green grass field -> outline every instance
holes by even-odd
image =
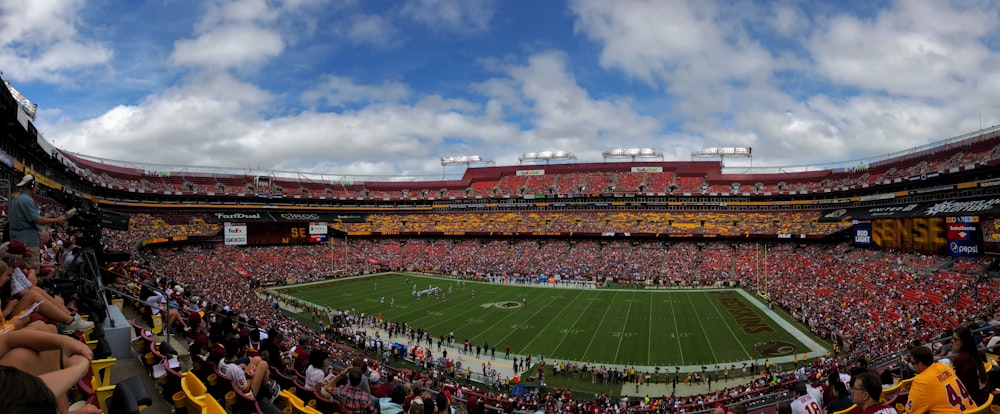
[[[764,359],[821,350],[806,348],[798,338],[806,338],[804,334],[795,335],[787,330],[792,324],[778,322],[753,299],[738,290],[679,290],[573,289],[467,282],[463,287],[454,279],[412,275],[384,274],[372,277],[355,278],[283,288],[278,291],[307,302],[333,308],[351,308],[369,315],[381,313],[383,318],[427,330],[436,338],[453,331],[458,343],[468,339],[474,344],[488,343],[500,350],[509,345],[513,353],[540,355],[550,358],[621,365],[650,366],[690,366]],[[411,294],[415,283],[420,290],[434,285],[446,292],[453,286],[453,293],[443,300],[435,297],[414,298]],[[396,307],[389,307],[394,298]]]

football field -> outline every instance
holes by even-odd
[[[547,358],[608,364],[655,367],[713,365],[789,357],[809,352],[811,357],[827,351],[799,330],[798,325],[781,319],[745,292],[734,289],[670,290],[561,288],[548,285],[497,284],[474,282],[459,283],[456,279],[410,274],[382,274],[280,288],[275,291],[316,305],[350,309],[426,330],[435,338],[454,332],[457,344],[468,340],[475,345],[489,344],[500,352],[508,345],[515,354],[541,355]],[[412,291],[434,288],[440,288],[444,295],[414,296]]]

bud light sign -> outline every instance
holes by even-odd
[[[870,222],[865,224],[856,224],[853,229],[853,234],[854,246],[861,247],[872,247],[872,230]]]
[[[983,249],[982,240],[979,223],[959,220],[947,220],[947,228],[948,250],[949,255],[963,257],[978,257],[982,256]]]

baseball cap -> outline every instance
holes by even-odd
[[[17,240],[13,240],[6,245],[5,252],[11,255],[18,255],[22,256],[26,258],[31,257],[31,253],[27,249],[26,245],[21,241]]]
[[[804,395],[808,392],[807,391],[806,385],[804,381],[800,381],[792,385],[791,390],[799,394],[800,395]]]
[[[32,186],[35,181],[35,177],[32,177],[34,176],[29,174],[24,176],[20,182],[15,186],[18,187],[23,187],[30,184],[31,184]]]

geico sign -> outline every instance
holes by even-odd
[[[225,243],[228,244],[246,244],[247,240],[246,237],[226,237],[225,239]]]

